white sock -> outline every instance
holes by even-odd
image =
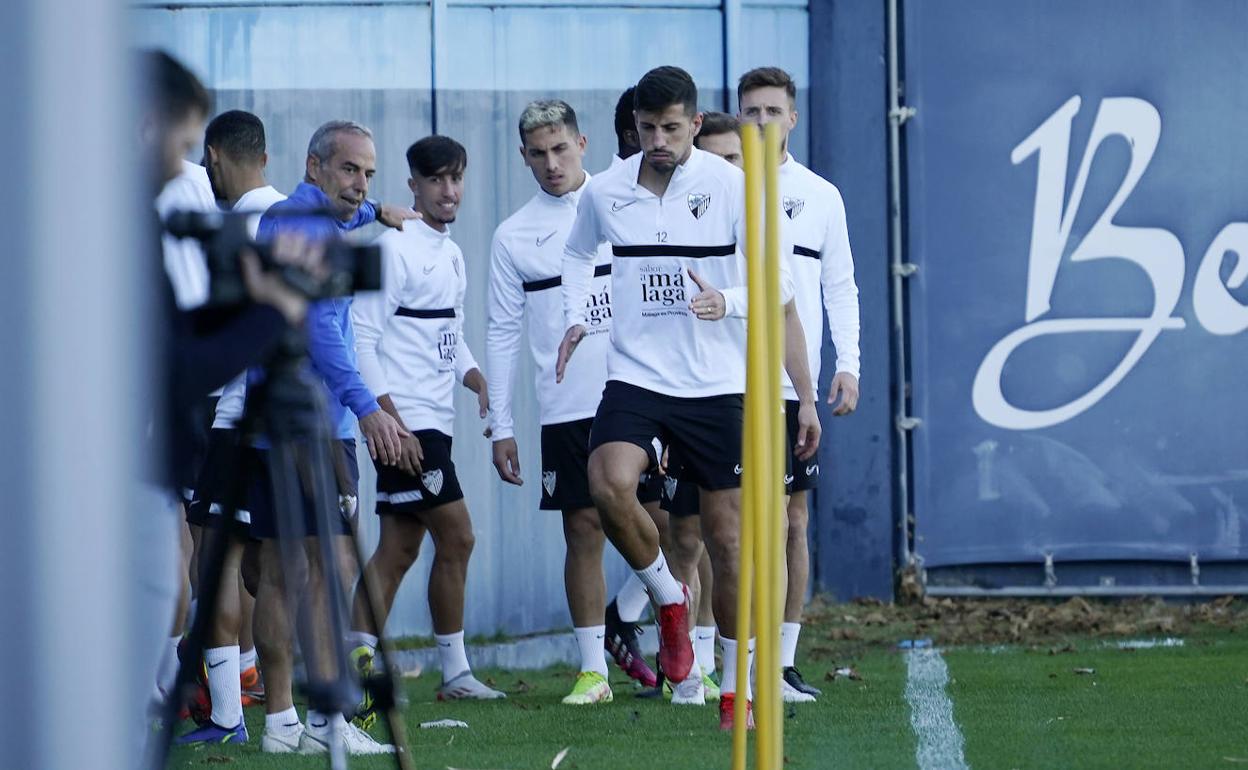
[[[619,616],[621,620],[627,623],[634,623],[638,621],[649,602],[649,597],[645,585],[634,572],[628,578],[620,590],[615,599]]]
[[[270,713],[265,715],[265,732],[272,734],[287,735],[299,732],[302,728],[296,709],[292,706],[284,711],[276,713]]]
[[[668,605],[682,602],[686,599],[681,585],[672,575],[661,550],[657,558],[650,566],[640,570],[636,570],[636,574],[645,585],[651,596],[657,605]]]
[[[605,624],[597,626],[574,628],[575,635],[581,659],[581,671],[591,671],[601,674],[604,678],[608,676],[608,670],[605,658],[604,638],[605,634]]]
[[[256,666],[257,664],[257,653],[254,647],[252,649],[240,652],[240,670],[245,671]]]
[[[162,653],[157,672],[157,685],[164,693],[171,693],[175,682],[179,663],[177,647],[181,639],[180,635],[170,637]]]
[[[332,729],[340,729],[345,726],[345,720],[342,714],[338,714],[328,715],[310,708],[307,713],[307,729],[311,732],[318,734],[322,734],[326,733]]]
[[[371,650],[375,651],[378,645],[378,637],[369,633],[357,631],[351,631],[348,635],[348,645],[352,650],[361,646],[366,646]]]
[[[781,628],[780,642],[781,646],[781,668],[787,668],[795,665],[795,658],[801,627],[800,623],[783,622]]]
[[[723,673],[720,685],[721,692],[727,694],[737,692],[737,640],[721,637],[721,644],[723,656]],[[744,678],[746,698],[752,698],[749,680],[748,671],[753,665],[754,639],[750,639],[747,655],[747,674]]]
[[[434,634],[438,649],[444,683],[469,670],[470,666],[467,659],[464,641],[464,631],[446,635]]]
[[[208,685],[212,704],[211,719],[217,726],[229,729],[238,725],[242,718],[240,668],[240,654],[238,645],[204,649],[204,660],[207,670]]]
[[[716,633],[716,626],[696,626],[694,633],[694,644],[695,658],[704,675],[712,675],[716,670],[714,644]]]

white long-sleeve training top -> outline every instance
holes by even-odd
[[[540,190],[496,229],[492,243],[488,314],[486,368],[489,374],[492,437],[495,441],[514,437],[512,402],[514,373],[522,334],[522,324],[527,329],[530,351],[536,365],[535,387],[542,426],[592,417],[596,412],[606,379],[606,360],[612,317],[611,294],[611,248],[600,246],[594,262],[594,272],[585,309],[586,333],[568,365],[562,383],[555,383],[558,349],[566,331],[561,292],[563,251],[582,195],[591,177],[586,173],[586,181],[578,189],[557,197]]]
[[[585,311],[600,244],[610,244],[612,255],[612,322],[607,377],[667,395],[689,398],[744,393],[746,274],[744,255],[744,173],[717,156],[693,148],[688,159],[675,170],[661,199],[636,181],[644,155],[640,152],[594,178],[584,191],[564,254],[562,275],[564,315],[567,327],[585,323]],[[724,294],[728,315],[717,321],[698,320],[688,306],[699,290],[689,275],[689,268]],[[794,294],[788,259],[781,259],[782,302]]]
[[[217,402],[214,414],[213,429],[231,429],[235,427],[244,410],[246,387],[246,372],[244,371],[228,383],[224,388]],[[249,191],[240,197],[232,208],[234,212],[258,214],[248,222],[249,237],[254,241],[258,230],[260,215],[276,202],[285,200],[285,196],[270,185],[266,185]]]
[[[787,155],[780,168],[781,203],[783,212],[781,220],[793,252],[791,263],[794,279],[796,308],[804,330],[812,382],[817,388],[821,365],[822,317],[826,308],[831,337],[836,351],[836,370],[859,377],[860,362],[859,335],[860,328],[858,295],[843,198],[835,186]],[[798,396],[787,374],[782,372],[782,381],[785,399],[796,400]]]
[[[455,387],[477,364],[463,336],[463,305],[467,282],[462,252],[447,232],[439,232],[421,221],[409,221],[403,230],[389,230],[376,240],[383,253],[383,290],[357,294],[350,312],[355,334],[358,369],[367,387],[379,397],[388,393],[408,430],[437,430],[449,436],[453,432]]]

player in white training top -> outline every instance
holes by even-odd
[[[582,166],[587,139],[580,133],[574,110],[562,100],[530,102],[519,119],[520,153],[540,187],[536,195],[497,228],[492,245],[487,343],[494,464],[503,481],[522,484],[511,410],[513,375],[520,348],[522,320],[526,322],[530,348],[537,370],[535,386],[540,409],[542,474],[541,509],[561,511],[566,544],[565,587],[581,659],[581,670],[565,704],[584,705],[612,700],[604,652],[606,588],[602,568],[604,538],[599,515],[590,497],[587,466],[590,430],[606,378],[606,354],[612,314],[609,247],[600,248],[586,310],[587,334],[561,382],[556,382],[555,371],[558,348],[565,330],[561,286],[562,255],[582,191],[590,178]],[[649,687],[655,678],[639,654],[617,655],[626,672]],[[657,506],[660,484],[657,474],[638,488],[641,503]]]
[[[741,448],[745,362],[745,265],[740,248],[744,235],[744,185],[741,170],[691,145],[700,124],[696,85],[685,70],[662,66],[644,75],[635,88],[635,114],[642,153],[595,178],[584,192],[565,251],[563,271],[564,309],[568,325],[556,369],[559,377],[586,330],[585,307],[600,244],[611,243],[613,315],[607,384],[591,433],[590,486],[608,537],[642,579],[659,609],[661,666],[672,681],[701,680],[689,638],[688,590],[672,576],[659,546],[657,529],[636,498],[636,475],[657,466],[659,448],[667,443],[701,493],[703,521],[717,587],[714,602],[726,653],[720,726],[730,728],[735,687],[735,599],[740,501]],[[803,440],[817,443],[818,424],[812,397],[802,403]],[[803,392],[809,389],[808,364],[800,353],[785,357]],[[788,302],[793,290],[786,259],[781,264],[782,301]]]
[[[477,394],[480,418],[488,414],[487,384],[463,337],[463,305],[467,282],[463,253],[450,237],[449,224],[454,222],[463,194],[467,154],[461,143],[444,136],[428,136],[407,149],[411,191],[423,220],[378,238],[384,259],[383,290],[358,296],[351,310],[359,372],[381,406],[412,435],[403,440],[398,465],[377,464],[377,512],[381,521],[380,541],[365,570],[381,601],[379,622],[384,624],[402,580],[417,557],[426,531],[434,541],[435,553],[428,584],[428,599],[443,674],[438,700],[504,698],[472,676],[464,644],[463,611],[468,562],[474,543],[472,525],[452,458],[455,386],[459,382]],[[368,672],[381,629],[371,623],[362,581],[354,594],[354,658],[363,671]],[[368,698],[357,718],[367,725],[372,719]]]
[[[242,706],[262,700],[263,689],[258,675],[251,625],[256,575],[251,575],[250,593],[239,578],[246,549],[256,550],[255,542],[232,538],[227,544],[221,572],[221,584],[216,608],[200,607],[199,611],[213,613],[203,654],[211,705],[211,718],[197,729],[178,739],[182,743],[246,742],[248,733],[242,723]],[[204,164],[215,198],[221,206],[236,212],[255,212],[248,230],[254,240],[261,213],[285,197],[265,181],[267,150],[263,122],[251,113],[234,110],[217,115],[207,126],[204,141]],[[202,576],[208,567],[197,556],[209,552],[213,534],[226,533],[220,514],[244,504],[237,423],[242,414],[245,396],[245,372],[227,384],[216,404],[208,448],[187,516],[191,525],[205,528],[196,544],[197,564]],[[245,523],[249,520],[246,510],[238,510],[238,518]]]
[[[738,84],[738,99],[742,121],[762,125],[775,122],[783,133],[780,183],[786,240],[792,243],[797,308],[805,328],[811,374],[817,384],[821,364],[822,318],[825,309],[836,352],[836,369],[827,400],[836,405],[833,414],[839,416],[853,412],[858,400],[859,352],[859,308],[843,200],[837,188],[796,161],[787,151],[787,138],[797,122],[795,82],[787,72],[773,66],[745,72]],[[794,458],[788,510],[788,535],[787,546],[788,584],[781,638],[783,689],[785,701],[814,700],[820,691],[805,682],[794,663],[809,574],[809,554],[807,542],[808,491],[816,486],[820,470],[817,457],[806,463]],[[787,378],[784,382],[791,444],[795,439],[796,394]]]

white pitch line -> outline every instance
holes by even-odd
[[[964,754],[964,738],[954,719],[952,703],[946,693],[946,686],[949,679],[947,666],[938,650],[929,648],[906,651],[907,677],[905,696],[911,710],[911,725],[917,739],[916,760],[920,770],[966,770],[968,766]]]

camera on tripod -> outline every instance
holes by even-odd
[[[381,289],[381,258],[379,246],[371,245],[355,245],[336,240],[323,243],[328,274],[320,278],[300,268],[275,262],[269,244],[253,242],[247,225],[255,213],[225,212],[174,211],[165,219],[165,231],[177,238],[192,238],[202,243],[210,280],[208,305],[221,307],[243,304],[249,299],[241,270],[240,255],[245,248],[257,253],[264,271],[277,271],[290,286],[312,300],[344,296],[357,292]],[[279,215],[302,218],[333,215],[328,211],[312,211],[287,212]]]

